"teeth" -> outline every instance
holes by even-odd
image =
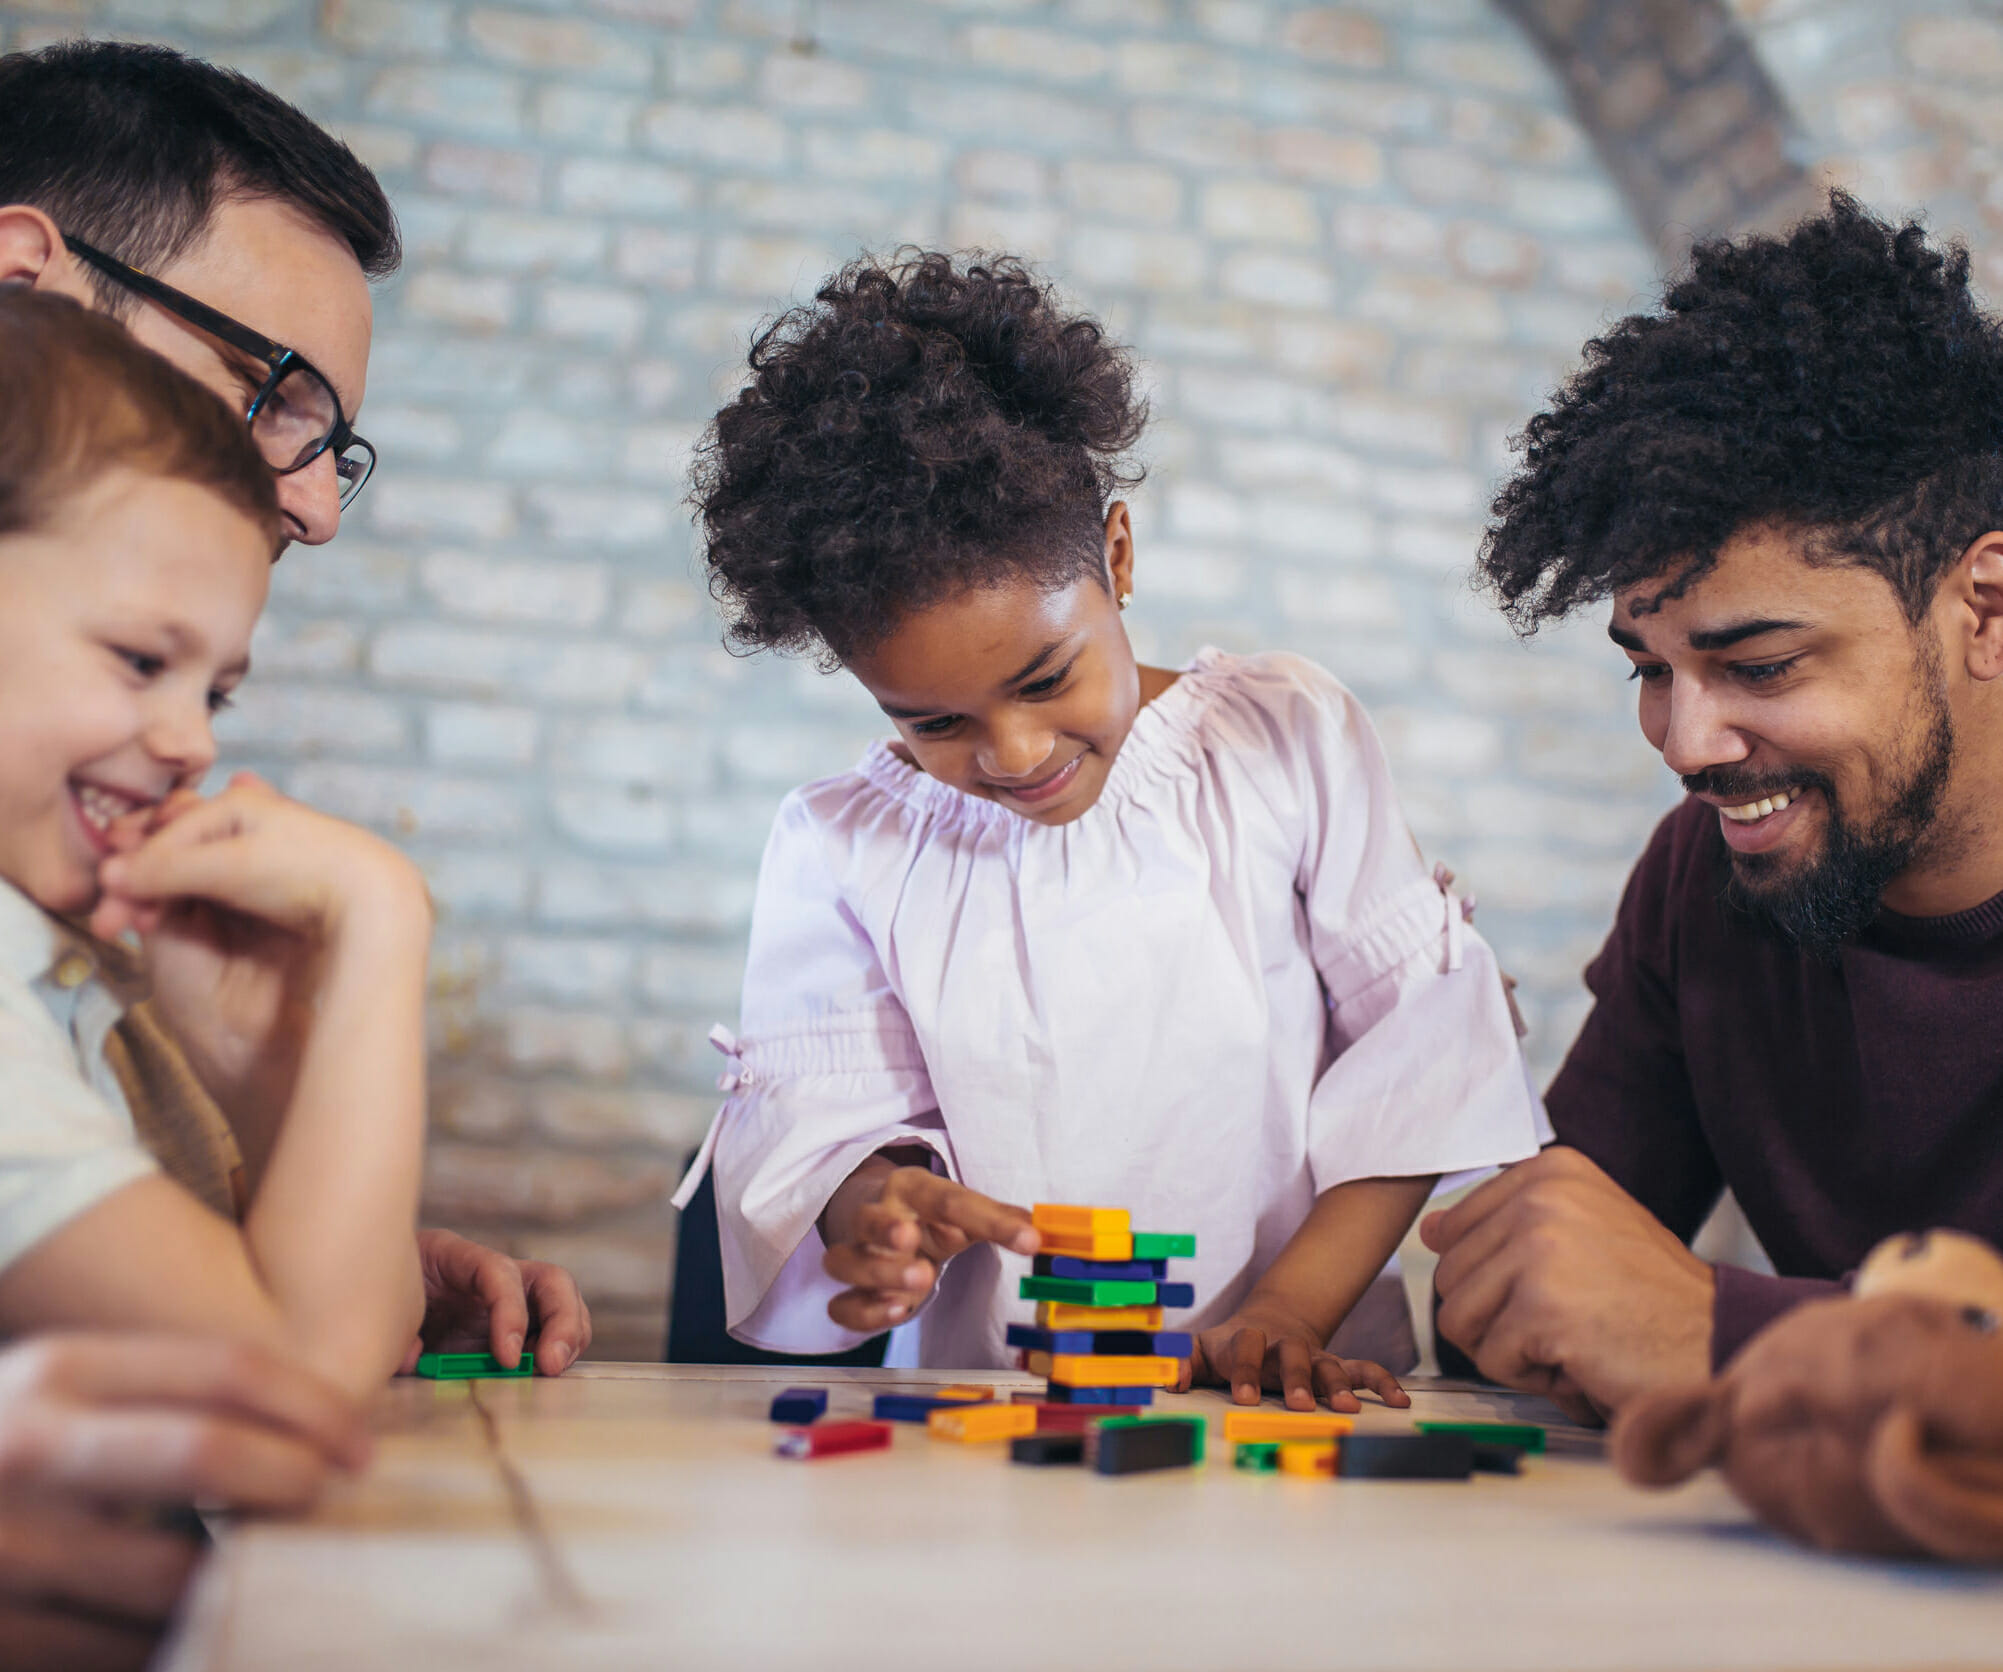
[[[94,829],[101,832],[118,818],[142,805],[139,801],[93,785],[83,784],[76,787],[76,799],[85,821]]]
[[[1778,792],[1772,796],[1737,806],[1721,808],[1722,816],[1734,822],[1751,823],[1784,809],[1791,804],[1794,797],[1788,792]]]

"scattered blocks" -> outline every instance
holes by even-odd
[[[870,1421],[817,1423],[810,1427],[792,1429],[780,1437],[775,1446],[775,1453],[783,1458],[803,1459],[882,1449],[890,1447],[892,1430],[888,1424]]]
[[[1031,1212],[1032,1224],[1040,1234],[1051,1233],[1066,1235],[1127,1234],[1131,1229],[1129,1210],[1057,1204],[1034,1204]]]
[[[1227,1442],[1277,1442],[1333,1439],[1351,1432],[1354,1426],[1352,1418],[1331,1413],[1279,1411],[1248,1408],[1228,1411],[1223,1419],[1223,1435]]]
[[[428,1353],[420,1355],[415,1368],[415,1375],[429,1379],[486,1379],[531,1377],[534,1372],[534,1354],[525,1350],[514,1368],[505,1368],[490,1353]]]
[[[1068,1254],[1037,1254],[1032,1261],[1034,1274],[1075,1280],[1157,1282],[1166,1278],[1166,1259],[1116,1261],[1080,1258]]]
[[[1414,1429],[1420,1433],[1460,1433],[1477,1443],[1513,1447],[1521,1451],[1540,1454],[1546,1450],[1547,1431],[1538,1425],[1472,1421],[1462,1422],[1430,1420],[1414,1422]]]
[[[1101,1475],[1120,1475],[1191,1466],[1203,1460],[1207,1423],[1201,1418],[1115,1418],[1097,1423],[1084,1434],[1085,1463]]]
[[[1038,1426],[1035,1407],[1010,1404],[968,1404],[954,1403],[931,1411],[927,1421],[928,1431],[935,1437],[970,1443],[994,1441],[1033,1434]]]
[[[939,1389],[934,1397],[942,1400],[979,1403],[994,1402],[997,1391],[992,1384],[954,1384]]]
[[[1278,1471],[1281,1446],[1276,1442],[1238,1442],[1234,1452],[1234,1467],[1240,1471],[1269,1473]]]
[[[926,1424],[932,1411],[961,1402],[947,1400],[934,1396],[907,1394],[879,1394],[873,1399],[872,1416],[875,1421]]]
[[[1141,1415],[1145,1408],[1137,1404],[1071,1404],[1039,1401],[1032,1395],[1018,1395],[1025,1407],[1036,1411],[1036,1433],[1082,1433],[1091,1425],[1112,1416]]]
[[[1044,1466],[1077,1464],[1083,1461],[1086,1441],[1084,1431],[1068,1432],[1045,1432],[1040,1429],[1036,1433],[1011,1440],[1011,1460],[1016,1463]]]
[[[1305,1478],[1331,1479],[1336,1476],[1339,1450],[1347,1441],[1326,1440],[1322,1441],[1296,1440],[1278,1444],[1278,1467],[1281,1474]]]
[[[798,1425],[811,1424],[825,1414],[829,1396],[824,1388],[796,1388],[785,1389],[772,1399],[770,1409],[770,1421]]]
[[[1443,1433],[1419,1435],[1351,1435],[1342,1440],[1336,1472],[1340,1478],[1407,1479],[1468,1479],[1474,1468],[1474,1442],[1463,1434]]]
[[[1513,1475],[1520,1474],[1524,1451],[1513,1445],[1477,1443],[1473,1445],[1472,1464],[1474,1472]]]

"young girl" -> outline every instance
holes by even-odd
[[[1439,1174],[1528,1156],[1541,1132],[1496,963],[1415,850],[1367,718],[1334,678],[1294,656],[1201,653],[1180,672],[1137,665],[1122,624],[1138,567],[1120,462],[1145,422],[1126,354],[1011,260],[967,266],[933,253],[895,266],[857,262],[755,342],[750,385],[719,414],[703,450],[697,492],[711,578],[739,645],[813,651],[858,678],[898,730],[852,770],[798,790],[782,805],[761,872],[730,1093],[685,1189],[714,1169],[730,1328],[761,1347],[834,1352],[918,1314],[919,1362],[954,1367],[1005,1365],[1004,1326],[1030,1316],[1015,1287],[1038,1240],[1020,1203],[1049,1200],[1128,1206],[1139,1226],[1198,1235],[1195,1377],[1354,1410],[1353,1386],[1406,1402],[1387,1371],[1324,1351],[1336,1327],[1403,1237]]]

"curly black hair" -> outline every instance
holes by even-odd
[[[912,611],[966,591],[1020,577],[1048,587],[1103,570],[1103,521],[1111,496],[1141,479],[1123,460],[1147,421],[1128,354],[1093,319],[1073,313],[1018,259],[907,251],[888,261],[863,256],[824,282],[812,302],[787,312],[761,330],[749,350],[750,383],[718,414],[698,449],[693,498],[704,533],[711,590],[724,607],[735,648],[817,652],[828,666],[874,647]]]
[[[1494,499],[1479,575],[1521,633],[1642,582],[1667,581],[1661,596],[1677,596],[1715,564],[1719,550],[1737,532],[1766,525],[1800,532],[1811,561],[1856,563],[1883,574],[1917,625],[1944,573],[1978,534],[2003,524],[2003,330],[1970,299],[1968,250],[1933,247],[1919,223],[1889,226],[1838,190],[1826,210],[1786,234],[1701,245],[1659,314],[1629,316],[1586,346],[1584,366],[1516,440],[1526,462]]]

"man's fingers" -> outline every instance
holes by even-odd
[[[373,1450],[364,1413],[326,1382],[271,1352],[251,1344],[188,1336],[135,1334],[53,1334],[13,1348],[0,1359],[0,1428],[12,1402],[39,1394],[85,1405],[189,1406],[241,1417],[297,1437],[348,1468],[365,1465]]]
[[[160,1627],[135,1625],[0,1600],[0,1672],[143,1672],[157,1645]]]
[[[1475,1188],[1451,1207],[1423,1215],[1418,1226],[1425,1246],[1444,1257],[1480,1224],[1502,1209],[1539,1176],[1538,1167],[1546,1151],[1508,1167]]]
[[[965,1234],[970,1240],[991,1242],[1020,1254],[1034,1254],[1040,1242],[1027,1209],[994,1200],[955,1182],[915,1168],[899,1170],[884,1194],[901,1196],[928,1225]]]
[[[475,1337],[469,1350],[486,1349],[510,1369],[518,1363],[529,1324],[529,1308],[520,1267],[510,1256],[448,1231],[428,1229],[419,1231],[417,1241],[425,1284],[427,1307],[426,1330],[435,1347],[442,1348],[448,1338],[464,1333]],[[484,1322],[463,1330],[461,1319],[484,1318]]]
[[[146,1625],[163,1621],[170,1615],[199,1558],[200,1546],[184,1536],[127,1524],[68,1506],[31,1498],[0,1513],[0,1594],[18,1603],[42,1602]]]
[[[590,1344],[593,1334],[589,1310],[573,1275],[560,1266],[540,1261],[522,1261],[518,1269],[527,1288],[536,1323],[536,1366],[539,1374],[558,1375],[581,1356]]]

